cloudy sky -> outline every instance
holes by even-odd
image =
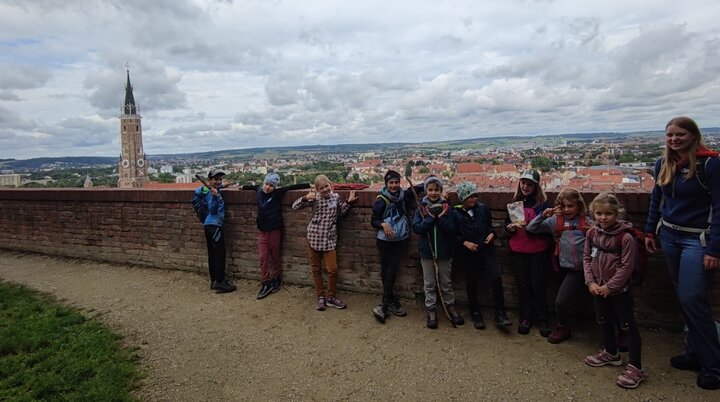
[[[143,139],[146,153],[153,154],[286,145],[425,141],[507,135],[559,134],[574,132],[660,130],[673,115],[689,114],[705,127],[720,126],[720,0],[488,0],[441,1],[411,0],[313,1],[249,0],[0,0],[0,158],[27,158],[45,156],[119,155],[119,120],[128,63],[135,95],[143,120]]]

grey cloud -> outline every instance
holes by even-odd
[[[3,72],[0,76],[0,89],[8,90],[25,89],[31,89],[41,87],[50,79],[52,75],[49,71],[30,66],[6,65],[2,65],[0,68]]]
[[[118,138],[119,134],[116,121],[112,120],[99,121],[77,117],[72,117],[63,120],[56,125],[40,127],[35,131],[51,136],[46,141],[52,144],[62,145],[64,147],[71,145],[79,148],[109,145]]]
[[[19,96],[12,92],[8,91],[0,91],[0,100],[13,101],[19,101],[21,100]]]
[[[26,119],[22,117],[18,114],[14,112],[9,109],[0,106],[0,129],[8,129],[29,130],[35,128],[38,124],[36,122],[30,119]]]

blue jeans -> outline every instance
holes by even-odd
[[[660,239],[663,252],[666,257],[669,273],[678,297],[688,331],[685,355],[698,363],[702,366],[702,372],[709,375],[720,376],[720,345],[709,299],[709,292],[713,283],[714,270],[705,270],[703,262],[704,256],[704,250],[700,243],[698,234],[677,231],[663,226],[660,232]]]

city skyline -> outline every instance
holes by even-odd
[[[0,79],[0,158],[24,159],[51,156],[103,156],[120,154],[119,116],[124,96],[125,64],[129,64],[139,112],[143,117],[143,140],[147,154],[185,153],[259,147],[437,141],[515,135],[549,135],[589,132],[660,131],[672,116],[689,114],[703,127],[720,126],[716,111],[720,96],[720,29],[715,21],[720,5],[713,1],[669,2],[613,1],[596,4],[546,0],[491,1],[474,4],[423,1],[363,2],[318,1],[314,3],[213,1],[110,1],[86,3],[78,0],[25,2],[0,0],[0,51],[4,77]]]

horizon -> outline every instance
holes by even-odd
[[[62,1],[0,2],[0,22],[5,28],[0,38],[1,66],[4,72],[0,82],[0,159],[27,159],[65,155],[99,156],[120,154],[120,110],[125,92],[127,66],[142,122],[144,151],[156,155],[274,147],[431,142],[437,138],[451,138],[455,141],[510,136],[544,136],[571,133],[660,131],[673,116],[690,116],[702,127],[720,127],[715,105],[720,104],[720,26],[716,23],[720,2],[713,0],[578,2],[571,0],[499,0],[475,3],[398,0],[394,2],[321,0],[312,3],[179,0],[104,2]]]
[[[601,135],[628,135],[635,134],[639,135],[657,133],[661,133],[663,130],[643,130],[639,131],[617,132],[596,132],[553,134],[521,135],[511,135],[480,137],[474,138],[450,139],[439,141],[401,142],[356,143],[322,144],[304,144],[288,146],[278,146],[234,148],[201,151],[193,152],[163,153],[154,154],[150,153],[145,154],[150,157],[155,157],[169,155],[173,156],[190,155],[209,153],[218,153],[238,151],[264,150],[327,147],[359,146],[402,145],[440,144],[461,141],[479,141],[508,138],[509,139],[515,139],[545,137],[564,137],[576,135],[580,136]],[[40,156],[22,159],[18,158],[4,158],[0,157],[0,161],[14,160],[19,161],[38,159],[86,158],[119,158],[118,156],[104,155],[64,155],[60,156]],[[707,127],[702,130],[720,130],[720,127]]]

